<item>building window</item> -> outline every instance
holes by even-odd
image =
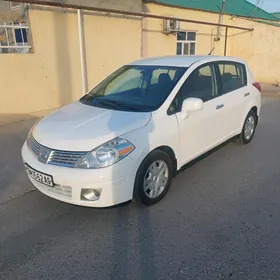
[[[14,29],[15,39],[17,45],[23,45],[27,44],[28,40],[27,39],[27,29],[21,28],[17,28],[19,29]]]
[[[28,29],[22,27],[23,28],[15,28],[14,31],[14,35],[15,45],[20,47],[22,48],[15,49],[15,52],[18,53],[29,53],[28,38]],[[15,24],[16,27],[17,25],[20,27],[22,26],[21,25]],[[24,47],[25,45],[26,47],[26,48]]]
[[[4,25],[2,25],[4,32],[0,33],[0,53],[29,53],[31,49],[31,47],[29,43],[29,27],[27,26],[23,23],[11,23],[7,25],[4,21]]]
[[[20,3],[19,2],[15,2],[11,1],[10,4],[11,9],[14,10],[21,8],[20,7]]]
[[[177,55],[195,55],[196,45],[196,32],[178,32],[177,35]]]

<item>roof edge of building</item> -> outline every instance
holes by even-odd
[[[219,14],[218,12],[204,9],[201,9],[189,7],[184,7],[184,6],[168,4],[168,3],[159,2],[156,0],[142,0],[144,4],[154,4],[162,6],[170,7],[174,8],[178,8],[188,10],[200,11],[203,12],[215,14]],[[262,20],[266,20],[275,21],[279,22],[279,18],[278,18],[272,14],[267,12],[264,10],[260,8],[257,9],[259,9],[273,17],[274,17],[274,19],[270,19],[261,17],[248,17],[243,15],[225,12],[224,11],[224,15],[234,16],[238,16],[250,19]],[[256,5],[254,5],[246,0],[250,5],[254,6]]]

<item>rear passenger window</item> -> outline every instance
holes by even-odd
[[[227,93],[238,89],[243,87],[247,85],[247,82],[246,69],[244,65],[239,63],[223,62],[225,63],[218,63],[218,66],[221,76],[222,89],[223,93]]]

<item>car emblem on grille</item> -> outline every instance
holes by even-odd
[[[41,147],[38,154],[38,160],[43,163],[47,163],[50,155],[50,150]]]

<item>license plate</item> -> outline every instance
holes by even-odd
[[[27,173],[30,177],[38,182],[46,185],[50,187],[54,187],[53,177],[51,175],[45,174],[34,169],[29,166],[30,165],[25,164],[25,168]]]

